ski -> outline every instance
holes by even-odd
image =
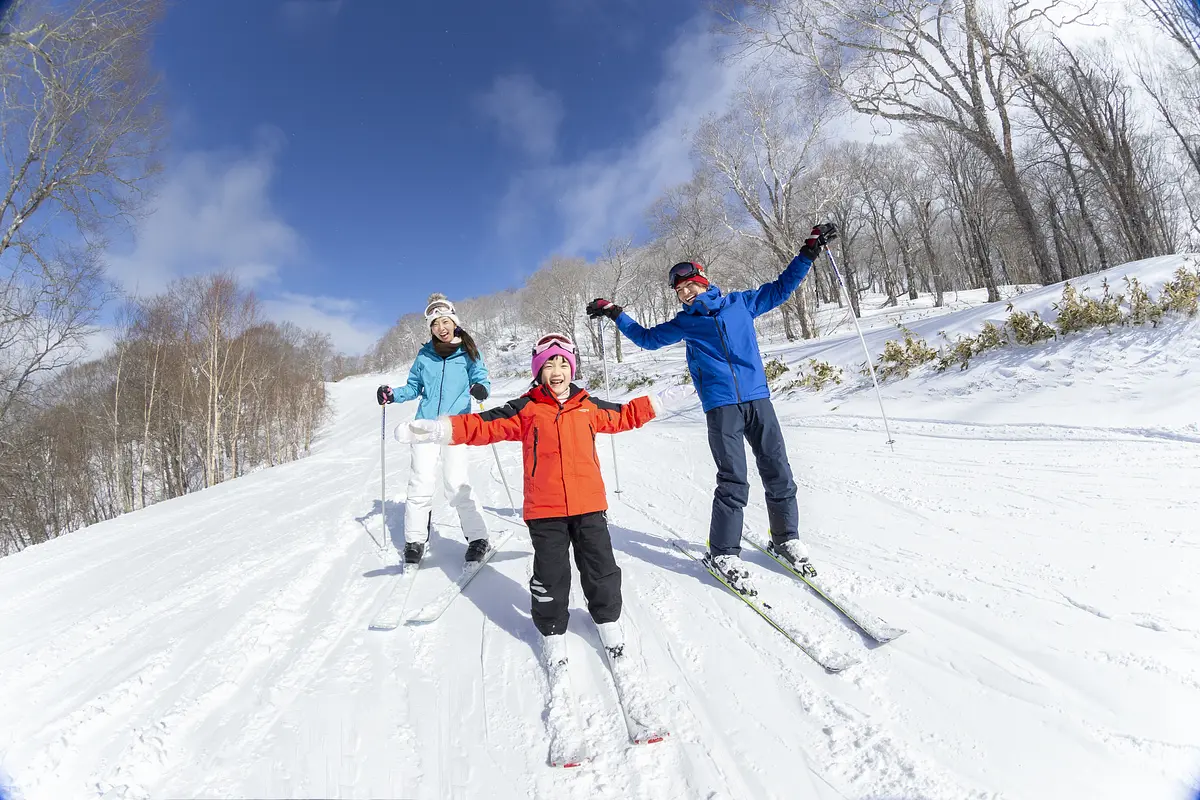
[[[456,580],[420,609],[407,618],[405,625],[417,625],[431,623],[438,620],[465,588],[499,550],[512,536],[514,531],[510,529],[504,532],[496,539],[490,542],[489,549],[481,561],[466,563]]]
[[[399,626],[403,616],[404,608],[411,590],[421,562],[414,564],[402,563],[402,571],[396,578],[381,608],[369,624],[369,630],[386,631],[394,630]]]
[[[586,742],[583,728],[578,715],[569,676],[568,663],[546,665],[549,696],[546,721],[550,738],[549,765],[559,768],[581,767],[593,759]]]
[[[903,635],[906,631],[889,624],[881,618],[860,606],[833,586],[818,572],[816,576],[806,575],[794,569],[790,563],[770,552],[765,543],[754,534],[746,530],[742,535],[752,546],[784,567],[789,573],[809,586],[876,642],[887,643]]]
[[[692,553],[687,542],[677,539],[672,541],[673,546],[682,553],[698,563],[724,587],[748,605],[774,628],[807,655],[829,672],[835,673],[859,663],[859,659],[847,653],[829,652],[813,643],[808,635],[792,626],[777,619],[772,613],[772,608],[769,604],[754,597],[747,596],[734,589],[720,573],[710,568],[704,560]]]
[[[663,742],[671,735],[668,728],[659,717],[644,690],[644,682],[638,681],[637,665],[632,662],[630,655],[622,655],[615,658],[602,646],[612,676],[618,699],[627,727],[631,744],[645,745]]]

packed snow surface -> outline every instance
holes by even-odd
[[[568,641],[574,717],[595,758],[576,770],[549,767],[548,688],[528,610],[531,547],[509,505],[491,451],[472,451],[473,477],[493,530],[518,532],[436,624],[380,632],[367,630],[396,576],[378,554],[381,425],[373,388],[404,375],[366,376],[330,385],[333,416],[310,457],[148,508],[0,560],[0,772],[17,798],[315,797],[378,798],[841,798],[961,800],[977,798],[1192,798],[1200,771],[1200,322],[1175,318],[1154,329],[1100,331],[985,355],[962,373],[921,372],[883,386],[895,444],[887,446],[875,398],[857,374],[833,391],[776,396],[799,489],[803,533],[820,570],[906,635],[877,646],[771,561],[746,548],[759,587],[825,646],[855,654],[862,663],[830,676],[669,544],[674,535],[704,544],[714,473],[699,405],[615,439],[621,490],[607,440],[598,447],[610,491],[612,540],[623,572],[627,645],[642,701],[651,700],[673,735],[664,743],[632,747],[598,638],[576,589]],[[866,326],[875,353],[900,320],[932,342],[1005,317],[1004,303],[935,316],[929,308],[871,309]],[[415,580],[405,608],[418,609],[459,573],[465,545],[452,515],[438,508],[430,559]],[[794,366],[816,357],[852,368],[863,360],[856,335],[843,333],[813,343],[764,344],[764,355]],[[628,345],[613,378],[650,374],[660,389],[684,372],[680,348],[645,354]],[[399,536],[409,466],[406,449],[387,439],[388,525]],[[520,505],[520,447],[506,443],[498,454]],[[1124,267],[1148,282],[1170,274],[1180,258]],[[1061,286],[1017,296],[1016,306],[1048,310]],[[754,476],[747,523],[763,532],[767,515]],[[496,402],[523,391],[522,380],[497,381]],[[388,428],[412,415],[410,405],[387,408]]]

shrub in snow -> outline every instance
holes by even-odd
[[[769,383],[777,379],[790,370],[787,366],[777,359],[772,359],[764,364],[765,377]]]
[[[1127,288],[1127,295],[1130,312],[1123,320],[1124,324],[1140,325],[1148,322],[1156,327],[1165,312],[1163,305],[1152,300],[1136,277],[1125,276],[1124,280]]]
[[[905,327],[899,326],[905,333],[904,344],[891,340],[887,342],[876,366],[876,371],[879,378],[884,380],[896,376],[902,378],[907,377],[911,369],[931,361],[938,357],[938,353],[921,338]]]
[[[1102,326],[1108,329],[1122,321],[1121,304],[1125,298],[1121,295],[1112,296],[1106,279],[1103,283],[1103,296],[1098,299],[1081,294],[1068,281],[1064,287],[1062,298],[1054,307],[1059,311],[1057,323],[1059,331],[1063,334],[1085,330],[1093,327]]]
[[[685,371],[681,376],[679,381],[679,385],[690,385],[693,383],[692,378],[690,372]]]
[[[1196,316],[1200,297],[1200,272],[1190,272],[1180,266],[1172,280],[1164,284],[1160,301],[1163,311],[1183,313],[1189,316]]]
[[[809,359],[807,369],[801,368],[799,372],[800,377],[784,387],[784,391],[792,391],[798,389],[803,389],[811,391],[820,391],[830,384],[841,385],[843,378],[843,370],[827,362],[820,362],[815,359]]]
[[[603,379],[602,375],[593,375],[588,379],[587,388],[590,391],[595,391],[599,389],[603,386]]]
[[[1007,306],[1009,316],[1006,322],[1006,326],[1012,333],[1013,340],[1020,344],[1029,345],[1057,337],[1054,328],[1042,321],[1036,310],[1029,313],[1016,311],[1012,303]]]

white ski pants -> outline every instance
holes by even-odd
[[[440,472],[447,502],[457,511],[463,533],[468,541],[487,538],[488,534],[479,505],[469,482],[469,452],[467,446],[453,446],[434,443],[419,443],[411,445],[411,471],[405,508],[405,541],[427,542],[432,508],[432,499]]]

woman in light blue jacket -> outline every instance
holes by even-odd
[[[443,294],[432,294],[429,299],[424,315],[430,326],[431,340],[422,347],[412,365],[406,384],[394,390],[385,384],[377,389],[377,401],[382,404],[420,399],[415,419],[436,419],[440,416],[467,413],[472,410],[472,398],[481,402],[489,396],[490,384],[486,368],[473,339],[461,326],[453,305]],[[447,500],[457,511],[463,532],[469,542],[466,561],[480,561],[489,549],[487,529],[469,481],[468,466],[468,448],[457,448],[435,443],[412,444],[411,472],[405,508],[405,562],[418,563],[425,553],[431,527],[432,499],[440,465],[443,484]]]

